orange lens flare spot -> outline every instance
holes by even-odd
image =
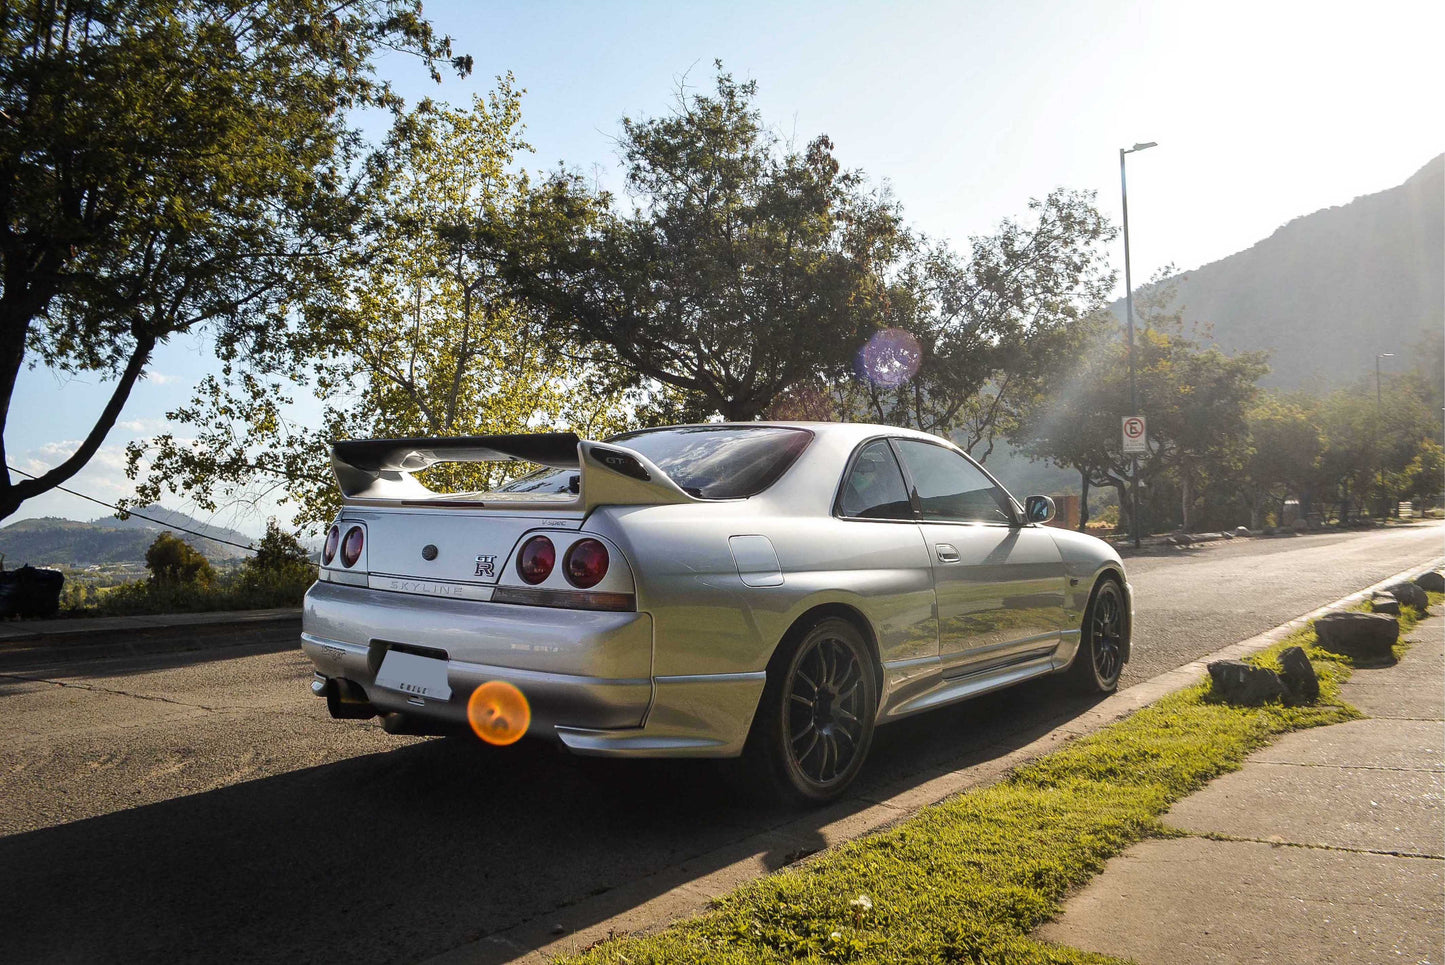
[[[473,731],[481,740],[494,745],[503,746],[515,743],[527,732],[531,717],[528,701],[517,687],[502,681],[490,681],[478,687],[468,700],[468,720]]]

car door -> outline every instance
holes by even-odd
[[[834,509],[840,557],[856,556],[866,560],[867,580],[856,588],[867,597],[865,606],[876,633],[889,693],[905,693],[934,681],[938,675],[938,633],[930,561],[931,553],[918,528],[910,494],[893,450],[887,439],[875,439],[860,446],[845,471]]]
[[[947,676],[985,672],[1051,654],[1057,647],[1065,619],[1066,576],[1060,554],[1050,535],[1040,527],[1023,524],[1009,495],[971,460],[947,446],[914,439],[893,439],[919,513],[919,525],[931,553],[937,606],[942,672]]]

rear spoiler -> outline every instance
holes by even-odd
[[[648,505],[696,501],[644,455],[624,447],[584,440],[572,432],[461,437],[337,441],[332,446],[332,466],[346,502],[377,504],[402,502],[414,505],[463,506],[518,509],[576,510],[589,511],[598,505]],[[413,473],[446,462],[528,462],[554,468],[579,470],[579,493],[574,496],[501,494],[489,499],[433,492],[413,477]]]

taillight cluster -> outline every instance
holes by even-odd
[[[530,585],[536,585],[545,581],[554,568],[556,560],[555,547],[549,538],[539,535],[527,540],[518,556],[517,569],[522,580]]]
[[[563,575],[572,586],[582,589],[594,587],[606,576],[610,562],[607,547],[597,539],[585,538],[571,545],[563,560]],[[538,535],[530,538],[523,545],[517,559],[517,572],[523,581],[534,586],[544,582],[556,566],[556,548],[548,536]]]
[[[329,530],[322,554],[322,563],[329,566],[337,555],[339,547],[341,561],[344,566],[349,568],[355,565],[361,556],[364,545],[364,530],[359,526],[353,526],[347,530],[343,539],[339,525],[333,525]]]

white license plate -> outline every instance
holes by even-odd
[[[411,695],[443,701],[450,699],[451,693],[447,678],[447,662],[442,660],[389,649],[384,658],[376,678],[376,685]]]

